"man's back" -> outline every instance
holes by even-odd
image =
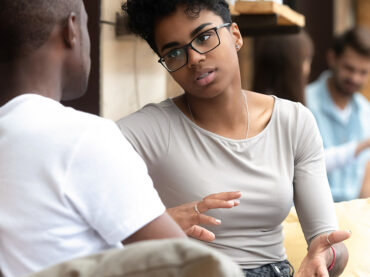
[[[121,134],[113,122],[91,115],[66,108],[54,100],[33,94],[26,94],[15,98],[0,108],[0,267],[6,276],[20,276],[68,259],[91,254],[110,248],[120,246],[120,242],[163,213],[164,208],[147,175],[144,163]]]
[[[181,229],[168,215],[148,175],[145,164],[122,135],[113,122],[63,107],[58,101],[75,99],[82,96],[87,88],[90,66],[90,43],[87,25],[88,17],[82,0],[0,0],[0,36],[6,43],[0,44],[0,172],[0,269],[6,277],[21,276],[73,257],[92,254],[104,249],[118,246],[123,241],[127,243],[149,239],[185,237]]]

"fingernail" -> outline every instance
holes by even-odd
[[[226,202],[229,203],[227,204],[234,205],[234,200],[230,200]]]
[[[240,201],[238,200],[234,200],[234,205],[239,205],[240,203]]]
[[[221,224],[221,220],[217,219],[215,219],[215,220],[217,224]]]

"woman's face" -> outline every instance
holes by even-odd
[[[188,93],[196,97],[205,98],[209,98],[214,97],[228,89],[232,89],[233,86],[240,87],[240,79],[239,66],[236,46],[241,47],[243,42],[240,33],[236,24],[232,24],[231,27],[221,27],[217,31],[220,41],[220,45],[205,54],[201,54],[189,47],[186,50],[188,57],[187,64],[174,72],[170,73],[175,80]],[[202,10],[198,17],[191,17],[185,12],[186,8],[182,6],[178,6],[176,12],[158,21],[155,27],[155,40],[158,51],[161,57],[169,53],[177,53],[174,50],[187,44],[195,38],[194,47],[208,37],[199,35],[208,30],[214,27],[220,26],[224,23],[221,17],[208,10]]]

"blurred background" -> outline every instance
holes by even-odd
[[[159,102],[169,97],[175,96],[181,93],[181,89],[177,86],[162,66],[157,62],[158,58],[144,41],[128,32],[125,26],[121,11],[122,0],[84,0],[89,17],[89,26],[92,48],[91,54],[92,62],[92,70],[87,94],[79,100],[65,103],[78,109],[115,120],[135,111],[150,102]],[[354,26],[359,25],[370,27],[370,0],[284,0],[284,4],[305,17],[305,28],[313,40],[315,52],[312,62],[310,81],[316,79],[321,72],[327,68],[326,59],[326,51],[331,45],[333,36],[342,32]],[[253,76],[253,57],[255,41],[259,36],[263,36],[266,32],[258,32],[258,27],[256,32],[248,33],[248,31],[242,32],[245,37],[244,45],[239,53],[243,87],[245,89],[251,89]],[[253,15],[245,15],[241,17],[235,16],[238,22],[249,24],[254,19]],[[370,83],[364,89],[363,94],[370,100]],[[281,30],[272,28],[269,32],[273,34],[280,34]],[[290,32],[294,32],[301,27],[290,28]]]

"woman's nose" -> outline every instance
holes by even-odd
[[[187,52],[188,57],[188,61],[187,66],[190,68],[192,68],[202,62],[206,59],[206,55],[198,52],[191,47],[188,47]]]

